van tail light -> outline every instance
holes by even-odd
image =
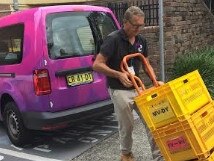
[[[35,90],[36,95],[41,96],[39,95],[44,95],[52,93],[51,92],[51,87],[49,74],[47,69],[42,69],[38,70],[34,70],[33,75],[34,88]]]

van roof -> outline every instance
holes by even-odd
[[[24,17],[26,18],[30,18],[31,15],[32,17],[35,13],[42,12],[53,12],[70,11],[100,11],[111,12],[109,8],[105,7],[96,6],[88,5],[58,5],[54,6],[47,6],[34,8],[18,11],[15,12],[10,14],[10,15],[5,16],[0,18],[0,27],[5,25],[5,23],[8,24],[15,19],[18,20]]]

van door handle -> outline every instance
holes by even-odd
[[[97,55],[95,55],[92,57],[92,61],[95,61]]]
[[[93,71],[92,68],[93,67],[85,67],[83,68],[71,69],[59,71],[58,70],[55,74],[55,76],[64,76],[70,74],[80,73],[89,71]]]

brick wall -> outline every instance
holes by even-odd
[[[205,46],[214,46],[214,15],[211,14],[206,6],[204,5],[203,0],[164,0],[164,22],[165,28],[164,26],[165,40],[165,64],[166,70],[171,66],[175,59],[176,55],[183,54],[187,52],[201,48]],[[167,70],[167,76],[170,74]]]
[[[154,69],[157,76],[159,77],[160,73],[160,63],[159,59],[160,55],[159,43],[159,27],[157,26],[148,26],[150,27],[145,27],[143,31],[142,30],[142,35],[146,38],[148,46],[149,55],[149,59],[151,64]],[[148,82],[148,78],[142,70],[141,73],[141,78],[145,81],[143,82]]]

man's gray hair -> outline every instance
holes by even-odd
[[[128,8],[125,12],[123,21],[126,22],[130,20],[131,20],[134,15],[145,17],[145,16],[144,12],[138,7],[136,6],[132,6]]]

